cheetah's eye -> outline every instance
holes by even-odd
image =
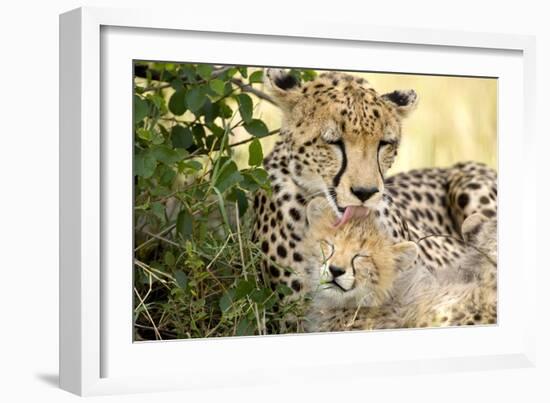
[[[383,140],[383,139],[379,141],[378,150],[379,151],[389,146],[391,148],[396,147],[394,146],[398,143],[397,142],[396,140]]]
[[[379,149],[386,146],[390,145],[392,146],[396,144],[395,140],[380,140],[379,143]]]

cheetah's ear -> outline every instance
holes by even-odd
[[[394,106],[400,116],[405,117],[409,115],[413,111],[414,111],[418,103],[418,98],[417,94],[414,90],[411,89],[407,90],[396,90],[390,93],[383,94],[382,97],[383,99]]]
[[[465,242],[476,244],[478,235],[480,234],[483,227],[485,223],[489,221],[487,217],[480,213],[476,213],[467,217],[464,221],[461,228],[462,236]]]
[[[299,80],[288,72],[284,70],[275,68],[270,68],[265,71],[265,77],[264,81],[270,89],[270,92],[280,107],[286,109],[290,109],[295,105],[299,98],[300,94],[299,92],[300,84]]]
[[[392,250],[394,254],[398,269],[403,270],[408,269],[414,262],[418,255],[418,247],[415,242],[408,241],[398,243],[392,246]]]

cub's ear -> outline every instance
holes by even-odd
[[[462,236],[465,242],[477,244],[477,239],[481,232],[483,227],[489,220],[487,217],[480,213],[476,213],[467,217],[464,221],[461,228]]]
[[[306,210],[306,214],[308,229],[311,231],[315,231],[331,229],[336,219],[335,215],[328,203],[326,199],[322,197],[316,197],[308,203]]]
[[[299,80],[287,72],[281,69],[271,68],[265,70],[264,78],[265,77],[264,81],[270,89],[270,92],[275,99],[277,103],[281,108],[290,109],[295,105],[299,98],[300,94],[299,89],[301,86]]]
[[[405,117],[409,115],[416,107],[418,103],[418,98],[417,94],[414,90],[411,89],[407,90],[396,90],[390,93],[384,94],[382,96],[383,99],[393,105],[396,109],[400,116]]]
[[[398,269],[403,270],[408,269],[414,262],[418,255],[418,247],[415,242],[408,241],[398,243],[392,246],[392,250],[394,254]]]

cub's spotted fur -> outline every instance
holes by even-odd
[[[316,273],[311,276],[312,301],[305,325],[306,331],[335,331],[468,325],[496,323],[496,219],[488,219],[481,214],[475,214],[467,218],[463,225],[463,236],[469,249],[456,267],[446,267],[449,272],[462,270],[472,274],[467,282],[462,282],[461,277],[443,272],[434,274],[420,264],[413,264],[417,251],[416,243],[406,242],[394,244],[370,213],[365,217],[356,217],[340,230],[334,230],[325,212],[314,214],[317,222],[312,225],[310,241],[319,245],[320,252],[311,254],[317,265]]]

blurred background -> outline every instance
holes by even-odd
[[[380,73],[353,73],[352,74],[363,77],[368,80],[379,93],[391,92],[396,89],[414,89],[419,97],[418,109],[403,122],[403,139],[398,158],[389,173],[395,173],[417,168],[437,166],[444,167],[459,161],[473,160],[485,163],[497,170],[497,78],[480,78]],[[258,104],[259,114],[269,127],[280,127],[280,112],[272,105],[264,101]],[[262,140],[266,154],[276,139],[267,138]]]

